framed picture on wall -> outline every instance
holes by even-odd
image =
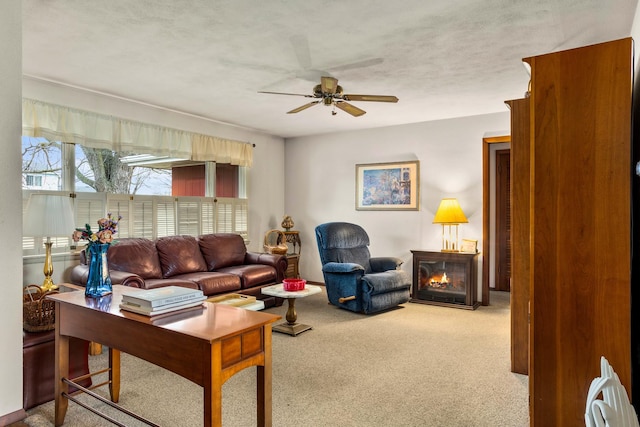
[[[356,210],[419,210],[419,160],[392,163],[356,164]]]

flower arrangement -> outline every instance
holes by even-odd
[[[85,224],[85,228],[76,228],[72,236],[73,241],[76,242],[83,240],[88,241],[87,248],[89,248],[93,243],[110,244],[113,242],[113,235],[117,233],[118,222],[123,218],[118,216],[117,220],[112,218],[112,214],[108,213],[106,218],[102,218],[97,221],[98,227],[98,232],[93,232],[89,224]]]

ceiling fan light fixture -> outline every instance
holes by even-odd
[[[338,80],[332,77],[328,77],[325,76],[321,77],[321,86],[323,94],[335,94],[339,86],[338,85]]]
[[[398,102],[398,98],[394,96],[384,95],[343,94],[343,89],[338,83],[336,78],[325,76],[321,78],[321,84],[313,86],[313,95],[306,95],[302,94],[277,92],[259,91],[259,93],[302,96],[309,98],[314,98],[317,100],[306,104],[287,112],[289,114],[297,113],[322,102],[326,106],[333,106],[332,115],[337,115],[336,108],[342,110],[355,117],[363,116],[367,112],[345,101],[389,102],[394,103]]]

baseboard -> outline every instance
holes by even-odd
[[[0,426],[7,426],[11,424],[25,419],[27,415],[25,410],[22,408],[17,411],[1,416],[0,417]]]

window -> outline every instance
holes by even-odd
[[[28,174],[26,177],[26,185],[29,187],[42,187],[42,176]]]
[[[107,150],[91,149],[75,144],[50,142],[45,139],[23,137],[23,207],[26,207],[30,193],[48,190],[74,194],[73,201],[76,225],[81,228],[86,224],[97,227],[96,221],[110,212],[115,216],[122,216],[116,237],[142,237],[152,239],[170,235],[183,234],[196,235],[217,232],[237,233],[248,239],[248,199],[236,196],[246,194],[244,173],[246,168],[209,162],[200,179],[214,184],[206,186],[235,197],[195,196],[172,196],[173,167],[178,166],[188,166],[194,162],[128,153],[118,153]],[[39,238],[27,235],[29,230],[24,230],[23,247],[25,254],[44,253],[42,242]],[[59,238],[54,243],[53,249],[66,250],[71,243],[71,229],[68,238]],[[224,182],[216,187],[216,175],[221,176],[217,169],[223,170]],[[66,171],[65,164],[74,165]],[[204,167],[206,162],[199,162]]]

